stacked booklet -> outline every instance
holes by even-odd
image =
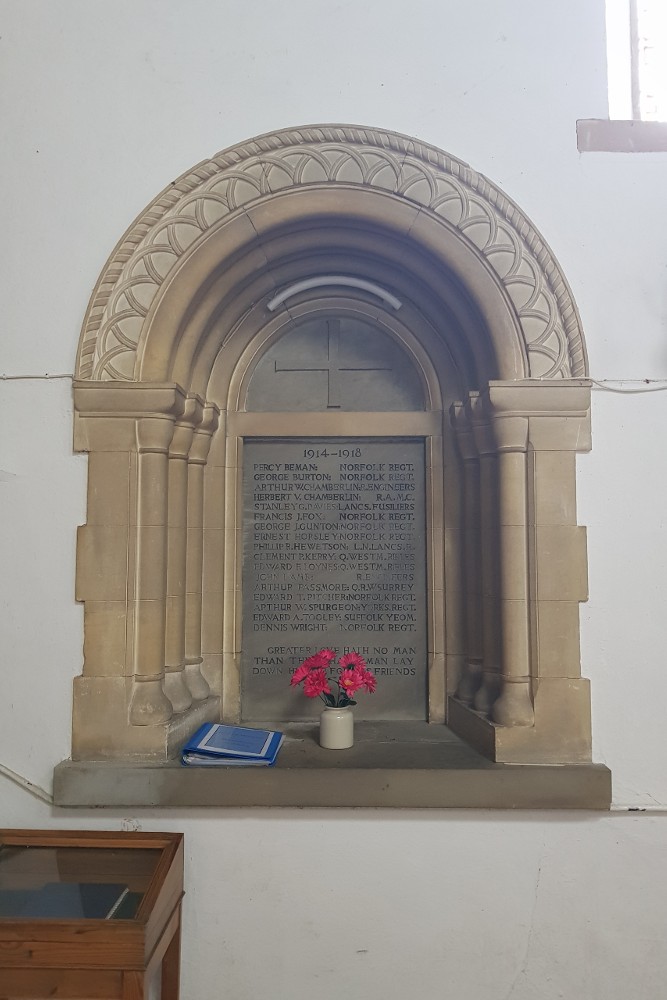
[[[182,749],[182,761],[183,765],[256,766],[261,765],[270,766],[275,763],[276,757],[285,736],[279,732],[213,723],[207,723],[198,730]]]

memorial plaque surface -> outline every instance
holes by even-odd
[[[247,440],[244,446],[243,650],[241,674],[242,717],[246,720],[305,720],[317,717],[323,706],[319,699],[311,700],[289,686],[291,674],[304,658],[323,647],[360,651],[377,676],[378,688],[374,695],[361,694],[354,714],[361,719],[424,719],[426,715],[426,622],[425,489],[424,444],[420,439],[293,439]]]

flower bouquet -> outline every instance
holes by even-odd
[[[338,659],[337,669],[338,673],[335,679],[330,678],[330,671],[336,669],[336,651],[325,648],[304,660],[294,672],[290,684],[294,688],[303,682],[303,690],[306,697],[313,698],[320,697],[327,707],[338,708],[356,705],[353,695],[361,689],[373,694],[376,687],[376,679],[371,670],[367,669],[365,660],[359,653],[352,651],[342,654]],[[337,691],[332,691],[332,684],[336,687]]]
[[[353,651],[342,654],[336,662],[337,652],[331,649],[322,649],[302,662],[293,673],[290,683],[293,688],[303,683],[304,694],[310,698],[321,698],[325,706],[320,718],[320,745],[327,749],[344,749],[353,746],[353,717],[351,709],[356,703],[354,696],[360,689],[372,694],[376,688],[376,678],[360,654]],[[330,675],[337,671],[335,679]]]

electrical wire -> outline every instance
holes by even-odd
[[[609,380],[601,381],[594,379],[590,379],[593,388],[597,388],[604,391],[622,394],[639,394],[643,393],[663,391],[667,390],[667,380]],[[628,388],[624,388],[610,385],[608,381],[616,381],[625,384],[630,384],[634,387]]]
[[[4,765],[0,763],[0,773],[14,783],[42,801],[53,806],[54,800],[53,795],[40,786],[35,784],[26,778]]]
[[[0,374],[0,380],[6,381],[9,380],[35,380],[74,379],[74,374],[47,374],[49,373],[41,375],[14,375]]]

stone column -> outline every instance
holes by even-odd
[[[498,694],[500,684],[498,547],[497,488],[497,457],[489,419],[481,396],[477,393],[470,393],[468,411],[473,433],[475,447],[479,457],[480,537],[481,594],[482,672],[481,681],[474,698],[473,705],[476,711],[488,715]]]
[[[203,415],[203,402],[195,396],[187,398],[184,414],[176,425],[169,452],[168,535],[165,664],[164,691],[172,704],[174,713],[183,712],[191,706],[193,697],[185,681],[185,612],[186,590],[187,516],[188,484],[188,458],[196,426],[200,423]]]
[[[188,461],[187,534],[186,594],[185,601],[185,681],[193,699],[197,701],[206,699],[210,693],[210,687],[201,673],[202,655],[202,596],[203,540],[204,472],[212,436],[218,425],[219,411],[215,405],[205,405],[202,422],[194,433]]]
[[[237,428],[232,428],[224,445],[225,489],[224,495],[225,509],[223,597],[224,601],[222,679],[222,695],[223,721],[232,724],[240,722],[241,713],[240,680],[242,580],[241,575],[243,532],[243,437],[237,433]]]
[[[450,586],[445,586],[445,564],[441,554],[447,550],[454,560],[460,559],[461,539],[460,520],[451,496],[445,499],[444,485],[450,469],[459,467],[451,436],[435,432],[425,441],[426,475],[426,498],[427,523],[432,523],[426,539],[427,587],[430,598],[427,614],[428,697],[428,721],[433,724],[444,724],[446,717],[447,685],[455,668],[460,674],[465,660],[465,638],[462,623],[463,592],[452,581]]]
[[[501,636],[501,692],[492,709],[492,720],[503,726],[531,726],[535,722],[531,693],[530,623],[529,588],[527,456],[528,440],[528,417],[502,413],[499,392],[490,390],[490,401],[493,408],[493,429],[498,451],[498,497]]]
[[[480,480],[479,457],[475,444],[471,425],[463,405],[456,403],[452,408],[451,414],[458,447],[463,463],[463,557],[465,606],[466,658],[455,696],[465,704],[472,705],[476,694],[482,682],[483,656],[481,594],[480,495]]]
[[[134,602],[134,666],[128,718],[133,726],[157,725],[166,721],[172,716],[172,704],[163,691],[167,565],[168,452],[174,430],[173,418],[145,417],[136,421],[137,493],[135,526],[134,569],[131,580]]]
[[[202,622],[202,673],[210,685],[213,694],[220,696],[222,692],[223,672],[224,577],[226,512],[225,507],[225,414],[220,413],[217,431],[213,436],[204,473],[204,516]]]

